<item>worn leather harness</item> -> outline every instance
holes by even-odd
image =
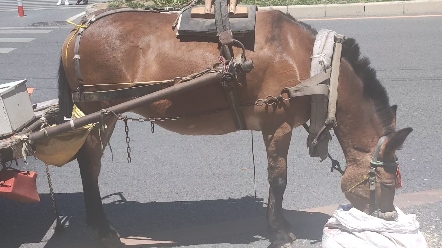
[[[247,129],[236,87],[239,83],[239,78],[245,73],[250,72],[253,68],[253,64],[251,60],[246,60],[245,51],[245,47],[240,41],[233,39],[232,31],[230,30],[229,13],[227,4],[227,0],[215,0],[215,21],[220,44],[221,44],[220,55],[222,67],[222,71],[221,84],[224,90],[229,105],[236,129],[241,130]],[[84,24],[78,25],[71,39],[75,36],[74,59],[74,66],[78,84],[77,90],[71,94],[74,102],[95,101],[105,101],[114,100],[118,98],[130,98],[142,96],[160,90],[164,87],[172,86],[174,82],[168,82],[161,84],[144,84],[122,89],[101,91],[85,91],[85,88],[80,67],[80,56],[79,51],[81,38],[85,29],[97,20],[109,15],[121,12],[147,12],[160,12],[157,10],[116,9],[116,10],[108,11],[92,17],[87,20]],[[231,53],[231,45],[239,46],[242,50],[241,55],[235,59]]]
[[[396,220],[398,216],[396,211],[382,213],[377,203],[376,192],[376,175],[377,177],[376,169],[379,167],[385,167],[383,168],[389,167],[393,168],[397,170],[398,166],[397,162],[388,163],[383,161],[379,161],[378,158],[381,146],[386,141],[387,136],[382,136],[379,140],[376,146],[372,159],[370,163],[370,170],[368,174],[369,187],[370,191],[370,198],[369,213],[374,216],[385,219],[392,219]]]
[[[376,179],[378,175],[375,170],[379,167],[398,169],[398,164],[396,160],[396,162],[388,163],[383,161],[379,161],[378,158],[380,151],[381,147],[385,141],[388,135],[383,135],[378,141],[373,154],[372,159],[370,162],[370,169],[368,173],[364,176],[362,180],[351,187],[343,193],[349,193],[355,188],[363,183],[367,181],[369,182],[370,198],[369,207],[369,214],[373,216],[381,218],[387,220],[396,220],[398,216],[396,210],[389,212],[381,212],[380,208],[379,208],[376,196]]]
[[[97,20],[109,15],[122,12],[160,12],[156,10],[137,10],[129,8],[118,9],[104,12],[96,16],[94,15],[88,19],[85,23],[77,26],[72,37],[71,37],[66,48],[66,60],[67,58],[67,51],[71,40],[75,37],[74,50],[74,66],[78,85],[76,91],[72,92],[73,102],[96,101],[108,101],[112,99],[137,97],[151,93],[161,89],[162,86],[158,84],[154,84],[136,85],[138,86],[118,90],[96,91],[85,91],[85,87],[80,67],[80,56],[79,52],[81,39],[84,31],[93,23]]]
[[[225,92],[227,100],[229,104],[234,123],[237,130],[247,129],[241,107],[240,100],[237,93],[237,85],[240,85],[239,80],[244,74],[250,72],[253,68],[253,62],[246,59],[244,45],[239,41],[233,38],[229,22],[229,13],[227,4],[227,0],[214,0],[215,19],[220,45],[220,59],[222,67],[222,71],[221,84]],[[345,37],[337,34],[333,57],[332,66],[319,74],[308,79],[293,87],[283,89],[281,94],[287,94],[290,98],[299,96],[312,95],[323,95],[328,97],[328,106],[323,112],[327,113],[327,117],[320,130],[313,132],[316,136],[309,146],[314,150],[320,140],[321,136],[337,124],[335,119],[338,81],[341,55],[342,43]],[[105,12],[90,18],[85,22],[77,27],[71,39],[75,37],[74,58],[74,64],[78,85],[77,90],[72,93],[74,102],[93,101],[107,101],[119,98],[130,98],[137,97],[151,93],[174,84],[174,80],[168,80],[160,84],[141,84],[134,83],[135,86],[123,89],[100,91],[85,91],[85,87],[80,68],[80,56],[79,51],[81,38],[85,29],[97,20],[112,14],[122,12],[161,12],[157,10],[118,9]],[[242,48],[242,53],[235,58],[231,52],[231,46],[236,46]]]
[[[215,19],[220,45],[220,59],[222,67],[221,83],[227,98],[236,129],[241,130],[247,128],[245,122],[236,88],[242,75],[251,71],[253,67],[252,61],[246,59],[244,45],[233,38],[229,23],[227,0],[215,0]],[[325,96],[328,100],[326,108],[317,112],[323,113],[320,118],[311,118],[311,120],[318,120],[322,127],[316,131],[310,128],[309,132],[314,138],[308,145],[311,150],[310,155],[322,157],[330,156],[327,151],[316,151],[316,146],[323,141],[322,136],[327,135],[329,130],[337,125],[335,114],[336,114],[337,93],[342,46],[345,36],[336,34],[331,67],[325,69],[318,74],[293,87],[282,89],[279,99],[283,99],[281,95],[286,94],[291,98],[302,96]],[[89,92],[84,90],[84,85],[80,67],[80,59],[79,50],[81,37],[85,29],[97,20],[109,15],[120,12],[137,12],[142,11],[159,12],[155,10],[117,9],[93,16],[82,25],[78,25],[71,39],[76,35],[74,53],[74,63],[78,84],[77,91],[72,93],[74,102],[95,101],[108,101],[120,98],[130,98],[142,96],[162,89],[174,85],[176,80],[167,80],[160,83],[152,84],[148,82],[131,87],[122,89]],[[368,180],[370,189],[370,205],[369,210],[371,215],[386,219],[397,219],[397,211],[382,213],[378,207],[375,188],[376,184],[376,167],[397,167],[398,163],[386,163],[378,160],[379,151],[387,136],[382,136],[378,142],[370,164],[370,170],[363,180],[349,189],[347,193],[357,186]],[[231,52],[232,44],[243,49],[241,55],[235,58]],[[334,168],[343,173],[339,166]],[[318,125],[318,123],[311,123],[311,125]],[[306,131],[309,126],[305,125]]]
[[[250,60],[246,62],[245,50],[244,46],[240,41],[233,39],[233,35],[230,28],[229,11],[227,4],[227,0],[214,0],[215,19],[215,23],[221,46],[219,55],[223,57],[222,61],[224,65],[223,75],[221,79],[221,84],[223,87],[229,105],[232,118],[233,118],[234,124],[237,130],[246,130],[247,128],[244,116],[241,109],[241,106],[236,87],[239,83],[239,79],[243,73],[249,73],[253,68],[253,64]],[[238,60],[234,60],[231,48],[232,44],[242,48],[242,53]]]

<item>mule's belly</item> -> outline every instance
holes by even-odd
[[[229,109],[214,113],[208,112],[202,112],[198,114],[183,116],[178,113],[174,116],[170,115],[159,115],[159,113],[154,111],[150,111],[145,108],[139,109],[132,111],[135,113],[143,116],[147,118],[151,117],[160,118],[154,123],[170,131],[185,135],[221,135],[237,131],[235,127],[234,122]],[[246,107],[242,109],[245,117],[246,125],[248,130],[254,130],[259,131],[261,130],[259,120],[254,113],[253,107]]]

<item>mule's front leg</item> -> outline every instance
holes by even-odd
[[[284,218],[282,212],[282,207],[283,195],[285,191],[287,182],[287,156],[292,134],[292,128],[288,123],[284,123],[275,130],[262,130],[264,141],[266,146],[268,161],[268,180],[270,185],[269,192],[267,218],[267,225],[268,231],[271,237],[270,241],[273,243],[268,247],[286,247],[292,243],[296,238],[290,231],[291,226]]]
[[[107,127],[106,132],[98,133],[102,131],[97,128],[92,131],[91,132],[80,150],[77,154],[77,160],[79,164],[83,187],[86,212],[86,221],[89,226],[98,229],[98,235],[102,243],[107,247],[119,247],[121,244],[118,234],[109,223],[104,212],[98,183],[98,179],[101,167],[102,148],[106,146],[113,130],[116,121],[115,119],[112,123],[107,122]]]

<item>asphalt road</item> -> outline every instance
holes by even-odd
[[[152,135],[149,123],[130,123],[132,163],[126,163],[126,146],[123,125],[119,123],[111,141],[113,157],[108,148],[103,159],[103,166],[99,182],[107,216],[124,238],[135,236],[146,243],[145,247],[168,246],[171,240],[176,245],[194,247],[264,247],[268,245],[264,226],[257,228],[249,220],[264,220],[268,190],[266,156],[260,133],[253,132],[255,152],[257,198],[253,198],[254,190],[252,155],[251,151],[252,133],[243,131],[221,136],[182,136],[157,127]],[[442,189],[441,174],[441,119],[442,71],[440,37],[442,37],[441,16],[428,17],[339,20],[305,20],[317,29],[326,28],[356,39],[360,43],[362,53],[370,58],[389,94],[391,104],[398,104],[398,127],[413,127],[414,131],[407,139],[405,146],[399,153],[404,188],[396,194]],[[32,159],[28,168],[39,172],[38,186],[42,203],[26,205],[0,199],[0,247],[97,247],[96,232],[86,227],[81,181],[77,164],[71,163],[61,168],[50,167],[59,211],[70,220],[65,233],[52,235],[51,227],[54,217],[43,164]],[[41,22],[56,24],[82,11],[78,9],[28,11],[26,18],[18,18],[14,12],[0,12],[0,38],[36,38],[29,43],[0,43],[0,48],[16,48],[11,52],[0,54],[0,83],[28,78],[28,87],[36,87],[32,100],[38,102],[55,98],[58,60],[62,41],[72,27],[65,25],[29,28],[30,24]],[[300,128],[294,131],[289,157],[288,184],[283,203],[287,215],[299,221],[294,233],[298,236],[297,247],[321,247],[322,225],[330,216],[320,213],[308,213],[300,210],[347,202],[340,190],[340,177],[338,173],[330,173],[328,160],[320,164],[317,159],[309,158],[305,145],[306,133]],[[432,247],[442,247],[441,202],[410,207],[403,209],[408,213],[416,213]],[[236,234],[223,235],[223,229],[215,226],[224,223],[244,224],[244,229]],[[332,155],[343,162],[343,156],[335,138],[331,148]],[[51,30],[47,33],[1,32],[5,30]],[[163,243],[146,244],[160,239]],[[204,229],[214,231],[205,235]],[[200,235],[192,239],[191,235]]]

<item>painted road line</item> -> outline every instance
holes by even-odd
[[[4,30],[19,29],[49,29],[49,28],[53,29],[60,28],[59,26],[51,26],[41,27],[27,26],[23,26],[21,27],[0,27],[0,30]]]
[[[432,190],[420,192],[410,193],[401,195],[397,195],[395,198],[395,203],[399,208],[403,208],[420,205],[439,202],[442,201],[442,190],[440,189],[438,190]]]
[[[23,244],[18,248],[31,248],[29,247],[36,248],[43,248],[54,234],[57,221],[55,220],[42,239],[42,241],[38,243],[29,243]]]
[[[20,43],[24,43],[29,42],[35,39],[36,38],[0,38],[0,42],[7,42]]]
[[[16,49],[17,48],[0,48],[0,54],[5,54],[10,52]]]
[[[85,13],[84,11],[67,19],[66,21],[72,21],[78,18],[79,17],[83,16]]]
[[[438,202],[442,201],[442,189],[438,189],[436,190],[432,190],[420,192],[401,194],[396,196],[394,202],[397,207],[402,208],[432,203]],[[313,212],[323,213],[325,214],[332,215],[334,211],[338,208],[339,205],[329,205],[331,206],[326,206],[315,208],[307,209],[304,211]]]
[[[51,32],[54,30],[39,30],[27,29],[24,29],[20,30],[0,30],[0,34],[46,34]]]
[[[143,245],[163,245],[169,242],[176,245],[183,244],[189,244],[198,243],[199,241],[213,238],[231,236],[236,236],[242,233],[266,233],[266,219],[264,215],[257,217],[249,218],[233,221],[229,221],[205,225],[201,225],[166,231],[152,233],[147,235],[148,237],[127,237],[121,238],[121,242],[129,246]],[[402,208],[438,202],[442,202],[442,189],[436,189],[427,191],[397,195],[395,198],[395,204],[400,208]],[[337,209],[338,205],[333,205],[313,208],[296,211],[292,210],[284,210],[284,216],[289,222],[294,223],[299,227],[311,225],[311,221],[315,214],[320,214],[331,215]],[[153,240],[151,237],[155,237]]]
[[[30,30],[24,29],[26,30],[0,30],[0,34],[46,34],[51,32],[54,30]]]

